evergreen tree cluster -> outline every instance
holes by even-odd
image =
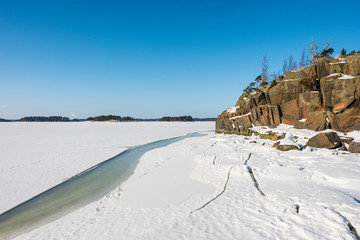
[[[24,117],[19,120],[19,121],[26,122],[68,122],[71,120],[67,117],[57,116],[43,117],[45,116],[32,116],[30,117]]]
[[[183,116],[175,117],[171,117],[165,116],[167,117],[162,117],[162,118],[158,120],[160,121],[180,121],[187,122],[194,121],[192,117],[193,116]]]
[[[360,54],[360,50],[356,52],[355,50],[354,50],[347,54],[347,51],[343,48],[341,51],[341,55],[340,56],[342,57],[354,55]]]
[[[124,117],[114,115],[110,115],[104,116],[106,115],[100,115],[102,116],[90,117],[85,120],[88,121],[131,121],[135,120],[133,118],[128,116]]]

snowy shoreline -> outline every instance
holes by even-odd
[[[120,239],[197,239],[307,239],[311,238],[328,239],[354,239],[354,235],[349,231],[348,222],[359,231],[360,227],[360,212],[359,208],[360,190],[360,169],[359,154],[348,154],[335,150],[307,148],[303,151],[281,152],[271,147],[274,142],[254,136],[250,137],[209,133],[205,136],[186,139],[163,148],[156,149],[146,153],[141,159],[133,175],[121,186],[99,200],[49,224],[44,225],[28,233],[21,235],[16,239]],[[317,133],[312,131],[295,129],[284,125],[270,131],[288,132],[297,137],[299,144]],[[347,135],[359,140],[360,132],[354,132]],[[267,131],[271,129],[259,128],[258,131]],[[254,182],[254,178],[258,184],[258,190]],[[209,126],[196,126],[204,129]]]

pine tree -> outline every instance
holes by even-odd
[[[255,80],[256,85],[255,90],[257,91],[261,89],[259,88],[261,84],[262,80],[262,76],[260,75],[258,75]]]
[[[345,57],[346,55],[346,50],[343,48],[341,51],[341,57]]]

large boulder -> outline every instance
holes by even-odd
[[[275,105],[279,105],[286,102],[290,101],[294,99],[298,99],[300,93],[307,91],[304,85],[300,84],[300,79],[296,80],[290,79],[292,80],[286,79],[280,82],[276,85],[268,90],[268,95],[270,103],[268,104]]]
[[[344,74],[355,76],[356,76],[360,75],[360,54],[356,54],[358,55],[350,56],[346,57],[345,61],[344,70],[343,69]]]
[[[320,94],[320,93],[316,91],[312,91],[310,92],[300,93],[299,96],[299,118],[307,118],[310,113],[320,110],[321,105]]]
[[[261,91],[259,92],[258,92],[252,95],[250,101],[250,108],[255,108],[259,106],[267,104],[266,103],[265,94]]]
[[[346,132],[357,130],[360,130],[360,101],[356,100],[352,105],[347,108],[342,112],[338,114],[333,114],[333,115],[330,119],[332,128],[339,131]]]
[[[303,70],[299,70],[297,71],[290,71],[286,72],[285,77],[285,79],[300,79],[307,78],[308,76]]]
[[[322,111],[317,111],[319,112],[314,112],[310,113],[306,119],[305,123],[303,124],[301,128],[303,128],[316,131],[321,131],[329,128],[329,122],[326,113],[325,113]],[[296,124],[295,126],[297,126]]]
[[[283,139],[273,145],[277,150],[284,151],[297,150],[301,150],[301,149],[300,145],[295,142],[292,134],[288,132]]]
[[[333,149],[342,146],[342,143],[337,133],[333,132],[329,132],[327,133],[320,133],[313,137],[309,139],[306,145],[311,147],[320,148],[324,148]]]
[[[318,76],[315,76],[319,79],[324,78],[322,77],[326,76],[330,74],[331,63],[335,62],[335,59],[331,57],[322,57],[324,58],[317,59],[316,62],[316,66],[318,70]]]
[[[293,100],[286,102],[280,105],[280,107],[282,115],[292,116],[296,119],[299,119],[299,108],[298,101],[295,99],[293,99]]]
[[[325,109],[333,112],[334,113],[340,113],[355,101],[355,96],[359,96],[360,89],[358,90],[360,86],[360,77],[345,76],[342,74],[336,74],[324,77],[320,80],[320,84],[323,101],[323,105]]]
[[[296,117],[292,115],[282,115],[281,118],[281,123],[289,125],[295,125],[298,121],[297,117]]]
[[[352,153],[360,153],[360,142],[356,142],[352,141],[349,145],[349,151]]]
[[[298,146],[294,145],[280,145],[276,147],[277,150],[284,151],[297,150],[301,150]]]

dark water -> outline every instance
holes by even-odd
[[[133,172],[141,156],[148,151],[158,148],[163,147],[188,137],[204,136],[205,135],[196,133],[184,137],[180,137],[154,142],[136,147],[131,148],[91,168],[48,190],[17,206],[0,215],[0,239],[7,239],[33,229],[41,225],[57,219],[102,197],[114,189],[127,179]]]

